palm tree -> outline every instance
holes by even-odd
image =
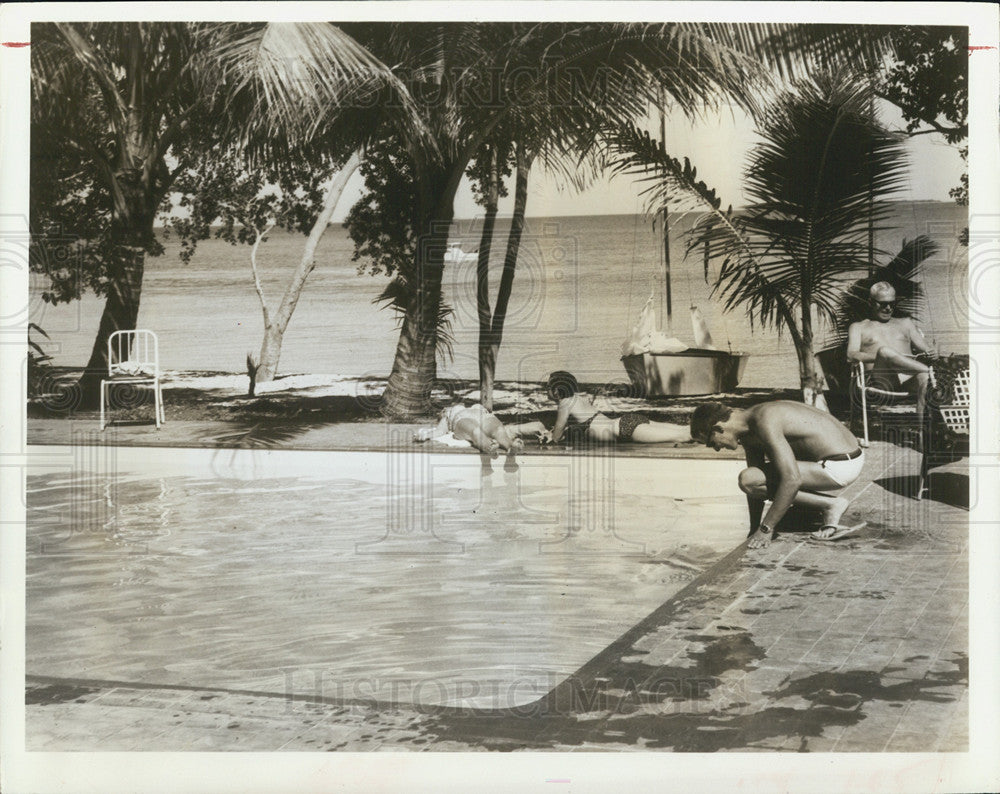
[[[659,208],[678,187],[709,212],[691,231],[689,250],[703,247],[721,264],[715,289],[727,311],[743,305],[752,322],[789,332],[796,350],[804,400],[812,405],[821,393],[822,378],[814,356],[814,323],[817,315],[832,322],[846,278],[867,266],[869,221],[876,230],[882,228],[891,210],[887,199],[904,184],[906,163],[900,137],[885,130],[870,114],[870,88],[866,81],[827,72],[782,94],[766,112],[758,131],[762,141],[751,152],[745,178],[750,204],[742,212],[722,211],[720,198],[697,179],[695,169],[668,156],[662,146],[634,128],[621,131],[615,141],[621,152],[615,169],[651,180],[648,190],[653,205]]]
[[[477,159],[486,158],[485,168],[477,161],[472,167],[484,184],[481,189],[485,211],[477,265],[477,312],[479,323],[478,361],[480,384],[480,403],[492,411],[496,364],[502,340],[524,230],[528,195],[528,181],[532,165],[539,161],[548,171],[557,175],[568,185],[578,190],[584,189],[589,179],[602,171],[602,164],[598,157],[598,139],[589,132],[580,135],[580,129],[590,130],[597,126],[592,110],[587,111],[589,118],[581,119],[578,112],[565,113],[566,103],[535,103],[530,108],[512,114],[506,123],[496,129],[496,135]],[[488,264],[501,187],[500,180],[506,164],[515,175],[514,200],[500,280],[494,307],[490,308]]]
[[[46,271],[52,263],[44,244],[51,236],[75,238],[85,272],[68,274],[49,295],[55,299],[74,299],[84,284],[107,296],[98,331],[81,385],[85,399],[91,399],[101,374],[107,369],[107,339],[114,330],[134,328],[138,314],[146,254],[161,251],[153,232],[154,217],[176,174],[167,157],[184,158],[181,147],[195,120],[200,98],[197,78],[201,55],[195,43],[195,26],[183,23],[57,23],[32,26],[32,222],[35,266]]]
[[[559,108],[564,117],[578,120],[559,144],[572,151],[592,136],[610,114],[621,120],[641,117],[656,85],[661,85],[683,113],[694,113],[709,96],[726,95],[746,105],[752,104],[751,84],[765,80],[763,64],[746,53],[713,40],[697,25],[629,25],[510,23],[356,24],[339,25],[343,36],[359,44],[381,64],[394,64],[392,72],[406,90],[396,95],[412,97],[417,113],[389,113],[393,103],[380,103],[371,124],[384,124],[402,143],[414,175],[418,240],[408,283],[398,293],[407,300],[396,355],[383,400],[383,411],[395,417],[427,412],[435,368],[444,251],[454,213],[454,196],[467,167],[498,127],[526,108]],[[319,91],[313,99],[303,83],[344,84],[335,47],[319,47],[303,35],[294,50],[283,50],[279,39],[271,49],[273,66],[262,73],[260,98],[276,106],[297,109],[315,128],[344,110]],[[243,49],[259,52],[249,33]]]
[[[476,283],[476,296],[479,339],[478,361],[480,385],[480,403],[489,410],[493,410],[493,385],[495,369],[489,366],[493,313],[490,306],[489,289],[489,262],[492,250],[492,242],[501,194],[507,194],[503,182],[509,159],[509,139],[498,135],[496,139],[484,145],[468,172],[480,194],[479,202],[484,208],[484,217],[477,257]],[[498,295],[498,303],[502,297],[502,293]]]
[[[155,218],[177,178],[200,154],[234,142],[258,157],[280,156],[292,141],[308,141],[317,129],[300,94],[307,89],[312,103],[348,104],[391,82],[391,76],[371,55],[334,26],[261,26],[139,22],[135,23],[38,23],[32,27],[31,217],[33,236],[32,266],[47,273],[53,282],[46,298],[56,301],[77,299],[86,286],[106,298],[98,333],[80,386],[85,400],[94,401],[100,375],[107,370],[107,339],[114,330],[135,328],[147,255],[163,251],[153,232]],[[333,83],[315,81],[302,65],[285,62],[283,53],[308,45],[326,54],[327,64],[335,64],[341,78]],[[284,93],[261,98],[268,74],[278,70],[299,76]],[[71,237],[79,266],[72,270],[49,250],[48,240],[63,245]],[[357,124],[358,114],[341,114],[341,124]],[[255,113],[254,124],[246,124],[250,109]],[[234,52],[247,56],[250,62],[234,59]]]

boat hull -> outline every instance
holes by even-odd
[[[689,349],[679,353],[647,353],[624,356],[622,360],[634,389],[643,396],[651,397],[666,396],[687,396],[731,392],[736,388],[745,370],[748,354],[702,349]]]

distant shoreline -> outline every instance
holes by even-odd
[[[642,217],[648,213],[631,211],[627,212],[609,212],[597,214],[591,213],[581,213],[554,215],[527,214],[525,219],[528,223],[533,220],[543,220],[590,217],[596,218],[611,217]],[[951,200],[915,199],[890,201],[886,203],[894,206],[907,205],[917,205],[928,206],[932,205],[961,207]],[[482,219],[482,214],[469,217],[455,217],[452,222],[475,222]],[[700,210],[690,210],[683,212],[669,213],[675,215],[699,214]],[[344,227],[344,222],[334,221],[328,225],[335,227]],[[498,220],[510,219],[510,215],[501,212],[498,216]],[[734,212],[742,212],[746,207],[733,206]],[[157,221],[156,228],[161,229],[165,228],[164,224]],[[219,224],[209,227],[214,230],[223,226]],[[969,207],[965,207],[966,213]]]

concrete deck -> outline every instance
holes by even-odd
[[[933,472],[934,498],[918,502],[907,495],[915,487],[919,458],[912,450],[873,442],[862,477],[847,494],[856,499],[844,520],[867,520],[867,529],[850,539],[828,544],[811,540],[804,531],[782,534],[769,549],[752,551],[740,546],[539,700],[514,710],[488,711],[288,696],[284,693],[147,686],[128,682],[49,678],[33,675],[27,659],[27,750],[178,751],[207,750],[581,750],[957,752],[968,750],[968,477],[966,464],[953,464]],[[119,427],[101,437],[83,422],[32,420],[28,441],[34,444],[87,443],[200,446],[225,434],[217,423],[169,423],[162,429]],[[298,449],[386,449],[387,427],[379,424],[329,425],[308,430],[279,445]],[[716,455],[712,451],[631,445],[629,455]]]

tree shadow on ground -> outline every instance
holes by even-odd
[[[170,385],[163,392],[167,428],[174,422],[220,423],[225,427],[197,439],[204,446],[243,448],[267,448],[293,444],[296,438],[310,430],[331,425],[389,424],[381,412],[381,394],[387,379],[371,377],[357,380],[353,394],[323,394],[324,386],[268,391],[254,397],[235,393],[232,388],[198,388],[194,386]],[[694,407],[709,399],[721,400],[734,407],[747,407],[767,400],[791,396],[782,390],[743,389],[731,394],[642,400],[620,392],[622,384],[583,384],[588,392],[622,400],[607,412],[613,417],[629,411],[641,411],[654,420],[687,425]],[[77,387],[80,370],[61,368],[53,376],[42,395],[30,398],[27,405],[28,419],[98,421],[98,407],[86,406]],[[556,406],[544,395],[544,383],[498,382],[494,411],[504,423],[539,421],[552,428],[556,418]],[[478,396],[478,383],[472,380],[444,379],[436,380],[429,414],[409,419],[410,423],[433,424],[442,407],[460,402],[472,404]],[[151,389],[130,391],[127,404],[118,404],[108,411],[109,427],[153,424],[153,402]],[[234,373],[200,372],[188,375],[228,377]],[[277,382],[297,376],[277,377]]]
[[[967,657],[961,653],[954,654],[955,672],[931,673],[923,679],[884,682],[881,672],[866,670],[818,673],[785,682],[778,689],[760,693],[772,701],[763,708],[753,708],[747,701],[752,697],[739,677],[724,683],[719,676],[727,670],[752,670],[754,660],[764,657],[747,634],[715,639],[703,652],[688,654],[696,663],[689,666],[650,666],[620,659],[592,681],[567,680],[544,700],[521,709],[492,712],[458,710],[445,714],[433,714],[419,725],[420,734],[435,741],[446,740],[479,744],[493,750],[548,749],[569,746],[639,746],[650,749],[669,748],[675,751],[706,752],[746,749],[753,746],[784,745],[791,736],[799,739],[799,749],[808,750],[807,738],[821,737],[827,727],[856,725],[867,718],[863,707],[870,701],[953,703],[958,696],[941,688],[967,685]],[[780,706],[777,701],[791,697],[807,703],[805,707]],[[725,685],[725,707],[709,701]]]

